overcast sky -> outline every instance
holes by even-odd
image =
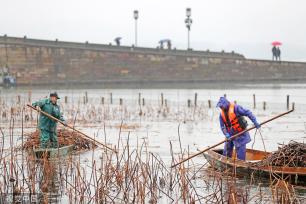
[[[250,58],[271,58],[271,42],[276,40],[282,42],[282,59],[287,60],[299,60],[306,61],[306,1],[299,0],[188,0],[69,0],[0,0],[1,5],[0,20],[0,34],[21,37],[25,35],[29,38],[49,39],[53,40],[57,38],[61,40],[70,41],[104,43],[113,42],[114,37],[121,36],[123,45],[130,45],[134,43],[134,28],[133,9],[139,10],[138,31],[138,46],[156,47],[159,40],[165,38],[171,38],[174,47],[181,49],[187,49],[187,30],[184,23],[185,15],[185,8],[191,7],[193,23],[191,27],[191,48],[198,50],[204,50],[208,49],[218,51],[235,51],[241,53]]]

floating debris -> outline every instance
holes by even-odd
[[[119,128],[124,129],[129,129],[134,130],[140,128],[140,125],[138,124],[129,124],[131,125],[127,124],[121,124],[123,125],[118,124],[120,125],[115,125],[115,128],[121,129]]]
[[[58,139],[59,145],[61,148],[63,146],[74,145],[74,150],[78,151],[81,150],[88,150],[92,149],[97,146],[91,141],[83,137],[83,136],[76,132],[64,129],[59,129],[57,132]],[[40,142],[39,141],[39,131],[35,131],[35,132],[30,133],[27,140],[24,145],[24,149],[31,149],[39,147]]]

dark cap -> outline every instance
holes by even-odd
[[[52,92],[54,93],[50,93],[50,97],[57,97],[55,98],[60,99],[58,96],[57,92]]]

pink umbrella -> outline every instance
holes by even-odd
[[[278,46],[282,45],[282,43],[278,41],[275,41],[271,43],[273,46]]]

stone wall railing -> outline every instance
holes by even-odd
[[[243,55],[233,52],[223,52],[225,51],[219,52],[206,51],[188,50],[169,49],[149,48],[141,47],[125,46],[121,46],[101,44],[89,43],[90,42],[81,43],[61,41],[56,40],[54,41],[47,40],[29,39],[25,37],[23,38],[12,37],[4,36],[0,36],[0,45],[8,45],[31,46],[38,46],[60,48],[65,48],[82,49],[100,51],[98,50],[104,51],[127,52],[131,52],[147,54],[161,54],[174,55],[189,56],[193,56],[202,57],[200,56],[213,57],[234,58],[243,59],[244,57]]]

